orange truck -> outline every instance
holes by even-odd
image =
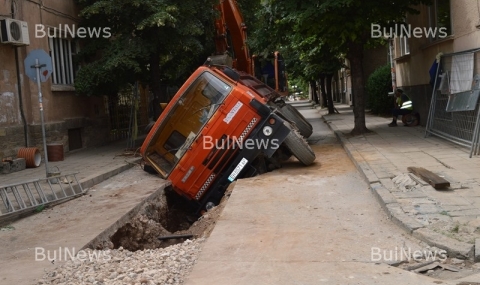
[[[304,165],[310,165],[315,159],[315,155],[304,138],[310,136],[312,130],[311,126],[297,110],[284,102],[278,92],[253,75],[255,67],[248,54],[248,50],[245,44],[246,37],[245,26],[234,1],[230,0],[222,0],[218,6],[222,16],[217,22],[217,55],[211,57],[191,75],[164,109],[147,136],[140,151],[146,165],[165,179],[169,180],[174,191],[193,207],[198,213],[218,204],[229,184],[238,178],[254,176],[279,167],[280,163],[293,155]],[[229,57],[226,51],[229,47],[227,38],[233,39],[235,57]]]
[[[147,136],[140,151],[145,161],[163,178],[171,181],[173,190],[192,204],[198,212],[218,204],[229,184],[238,178],[252,176],[267,171],[273,166],[293,155],[306,166],[314,162],[316,156],[305,140],[299,133],[296,128],[267,104],[268,98],[275,91],[250,75],[240,73],[226,66],[202,66],[196,70],[184,84],[166,107]]]

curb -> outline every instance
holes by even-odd
[[[142,210],[148,202],[153,201],[161,196],[164,192],[165,188],[172,186],[169,181],[165,181],[165,184],[161,185],[156,191],[149,195],[145,198],[133,208],[117,220],[91,240],[81,248],[83,250],[89,248],[100,250],[108,249],[108,242],[115,233],[122,227],[126,224]]]
[[[321,117],[324,121],[333,132],[351,160],[363,178],[369,185],[372,192],[382,208],[390,219],[398,226],[414,237],[425,242],[429,245],[445,250],[450,257],[480,261],[480,240],[473,244],[464,243],[435,232],[427,228],[406,214],[402,209],[396,199],[375,174],[357,151],[348,145],[351,143],[346,139],[342,133],[337,130],[322,116]]]
[[[106,180],[116,175],[133,167],[134,165],[135,164],[140,162],[142,158],[138,158],[127,162],[123,165],[114,168],[106,172],[93,175],[87,177],[79,181],[79,183],[83,189],[89,188]]]

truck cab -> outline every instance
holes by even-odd
[[[184,84],[164,110],[147,136],[141,148],[141,153],[145,161],[163,178],[171,181],[173,190],[194,205],[200,211],[211,205],[217,205],[229,184],[238,178],[256,175],[259,171],[254,161],[261,157],[270,158],[279,150],[286,139],[292,135],[292,126],[267,105],[268,95],[272,90],[254,79],[242,75],[226,66],[202,66],[196,70]]]

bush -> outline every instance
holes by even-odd
[[[375,70],[369,77],[367,81],[367,91],[368,95],[367,106],[373,114],[390,114],[393,107],[393,97],[387,95],[392,91],[391,70],[390,65],[385,65]]]

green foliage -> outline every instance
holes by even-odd
[[[375,70],[369,77],[367,81],[367,92],[368,96],[367,107],[375,114],[389,114],[393,106],[393,97],[386,95],[392,91],[391,70],[390,65],[385,65]]]
[[[7,225],[3,227],[0,227],[0,231],[10,231],[15,230],[15,227],[11,225]]]
[[[341,57],[337,49],[333,48],[323,40],[320,34],[309,32],[307,28],[311,23],[311,19],[307,20],[301,17],[299,12],[301,8],[302,4],[286,1],[266,1],[261,9],[257,11],[257,28],[253,34],[251,42],[254,49],[261,55],[265,56],[273,51],[278,50],[283,54],[289,76],[297,78],[305,82],[318,79],[319,74],[330,74],[339,69],[342,65]],[[312,12],[308,9],[305,9],[305,13]]]
[[[214,6],[217,0],[186,0],[182,1],[164,0],[76,0],[81,10],[80,14],[84,20],[81,25],[87,27],[109,27],[112,37],[108,38],[98,38],[86,39],[81,45],[81,52],[76,60],[82,63],[82,67],[78,72],[75,82],[76,89],[79,94],[90,95],[116,94],[121,88],[130,83],[137,81],[148,84],[160,82],[173,85],[181,83],[190,75],[192,71],[204,62],[206,58],[213,50],[213,22],[215,18]]]
[[[37,206],[35,209],[35,213],[36,211],[37,213],[42,211],[47,207],[44,205],[39,205],[41,206]]]

